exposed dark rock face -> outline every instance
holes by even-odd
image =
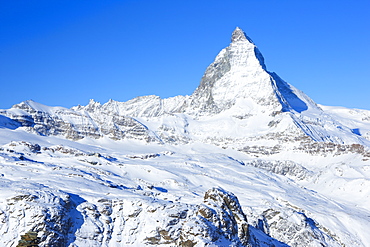
[[[296,178],[301,180],[309,177],[313,175],[313,173],[302,166],[292,161],[287,160],[283,161],[278,160],[274,161],[258,160],[253,160],[245,164],[249,165],[278,174],[282,175]]]
[[[32,232],[30,231],[21,236],[21,239],[18,244],[17,247],[38,247],[38,245],[40,241],[39,237],[37,237],[37,232]]]
[[[339,247],[344,245],[335,236],[326,229],[317,224],[314,220],[308,217],[303,212],[298,212],[292,209],[283,212],[272,209],[268,209],[263,213],[262,226],[268,234],[278,240],[288,244],[290,246],[326,246],[330,247],[337,246]]]
[[[247,245],[249,236],[248,233],[248,225],[246,216],[244,214],[237,198],[233,193],[227,192],[220,188],[214,188],[206,191],[204,198],[206,205],[209,205],[209,208],[204,208],[199,210],[200,214],[215,224],[219,226],[219,229],[223,231],[226,235],[228,239],[239,241],[244,245]]]
[[[27,226],[28,231],[39,233],[38,241],[41,246],[54,246],[58,247],[67,246],[69,232],[72,227],[71,222],[72,222],[71,215],[73,211],[74,204],[68,194],[59,192],[55,194],[49,191],[45,192],[31,192],[28,194],[21,194],[12,198],[9,198],[7,204],[9,209],[5,216],[7,220],[2,222],[2,229],[7,228],[11,228],[15,225],[20,225]],[[8,247],[12,243],[6,243]]]

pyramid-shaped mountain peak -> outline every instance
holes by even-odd
[[[237,28],[233,31],[231,39],[231,42],[246,41],[250,41],[248,42],[253,43],[252,41],[241,28],[237,27],[235,27]]]
[[[237,100],[241,98],[251,100],[258,105],[262,104],[271,106],[276,105],[269,111],[278,111],[281,106],[276,95],[276,89],[273,85],[271,75],[266,69],[262,55],[256,46],[243,31],[238,27],[233,31],[231,39],[232,43],[218,54],[214,61],[206,70],[201,81],[199,86],[193,94],[194,104],[207,112],[217,113],[229,108],[235,104]]]

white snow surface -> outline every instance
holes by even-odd
[[[91,100],[87,106],[77,106],[70,109],[46,106],[32,101],[23,102],[7,110],[0,111],[0,246],[16,246],[21,235],[31,230],[37,231],[44,244],[59,238],[64,241],[60,246],[168,246],[179,245],[184,233],[195,246],[241,246],[243,235],[240,228],[244,221],[238,221],[238,238],[227,234],[217,238],[205,234],[205,223],[210,230],[215,226],[202,218],[202,209],[211,207],[205,196],[213,188],[233,193],[238,199],[249,224],[250,246],[370,246],[370,155],[370,111],[318,105],[302,92],[267,70],[262,56],[250,38],[238,28],[234,31],[231,45],[222,50],[206,71],[199,86],[192,95],[162,99],[157,96],[143,96],[124,102],[110,101],[104,104]],[[222,206],[218,205],[212,212],[221,212]]]
[[[346,246],[368,246],[370,237],[367,230],[370,225],[369,213],[370,193],[370,161],[364,161],[359,154],[330,155],[326,156],[291,153],[287,152],[265,158],[265,160],[290,160],[301,164],[312,172],[301,178],[295,177],[294,174],[283,176],[249,165],[255,158],[241,152],[200,143],[181,145],[148,144],[141,141],[113,141],[109,138],[95,139],[86,139],[76,142],[54,137],[37,136],[23,131],[2,129],[0,142],[2,149],[0,156],[1,195],[0,200],[0,209],[4,219],[11,214],[6,211],[10,207],[9,199],[19,195],[36,194],[52,192],[78,196],[84,204],[98,205],[102,199],[118,202],[123,201],[129,204],[146,202],[149,208],[152,203],[173,204],[185,203],[192,205],[203,204],[203,194],[212,187],[220,187],[236,195],[251,224],[266,210],[273,209],[283,212],[299,212],[314,220],[321,229],[329,229],[330,233]],[[20,214],[17,219],[9,217],[1,226],[2,242],[6,246],[12,246],[21,235],[32,227],[32,219],[27,219],[27,212],[23,219]],[[100,246],[97,240],[84,238],[82,234],[96,231],[96,222],[91,222],[91,216],[84,216],[81,223],[70,240],[69,246]],[[121,240],[112,238],[109,242],[104,242],[103,246],[141,245],[152,229],[148,219],[144,217],[141,228],[133,239],[123,235]],[[22,140],[27,140],[31,143],[41,145],[41,152],[32,152]],[[23,210],[20,204],[13,210]],[[113,229],[113,235],[118,233],[119,229]],[[156,220],[162,220],[158,214]],[[10,145],[9,139],[14,140]],[[29,211],[36,210],[30,207]]]

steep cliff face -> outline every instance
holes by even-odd
[[[226,110],[235,105],[237,100],[247,99],[256,104],[264,106],[270,106],[271,113],[275,108],[280,111],[277,99],[274,96],[274,91],[271,85],[270,75],[266,72],[262,56],[254,44],[244,33],[241,29],[238,28],[233,32],[230,46],[222,50],[217,56],[214,62],[207,68],[199,86],[192,95],[192,104],[198,114],[211,114],[219,113]]]

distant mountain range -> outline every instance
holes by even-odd
[[[220,52],[205,72],[197,89],[189,96],[179,96],[163,99],[155,95],[138,97],[126,102],[111,101],[101,104],[93,100],[86,106],[76,106],[69,109],[62,107],[49,107],[33,101],[22,102],[6,110],[0,110],[0,222],[1,246],[15,246],[29,232],[38,234],[40,246],[352,246],[370,246],[370,178],[370,111],[318,105],[305,94],[266,69],[264,58],[254,43],[239,27],[232,33],[231,44]]]

